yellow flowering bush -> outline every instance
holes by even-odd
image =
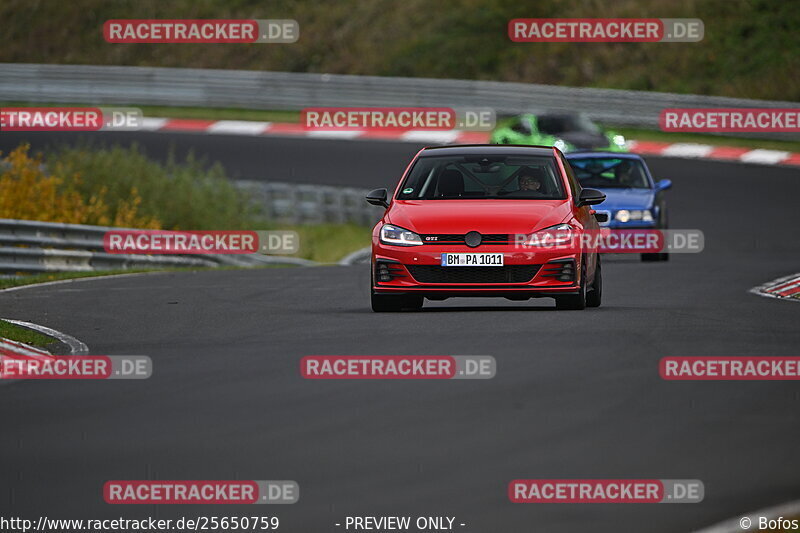
[[[88,193],[80,190],[82,183],[81,174],[65,172],[58,164],[54,169],[46,171],[41,157],[30,157],[28,144],[23,144],[0,160],[0,218],[6,218],[68,223],[160,229],[161,224],[157,217],[140,215],[139,210],[142,200],[136,188],[132,186],[125,198],[117,201],[112,209],[107,200],[108,188],[103,185]]]

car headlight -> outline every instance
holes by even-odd
[[[422,245],[423,243],[419,235],[403,228],[389,224],[384,224],[380,231],[380,241],[385,244],[400,246],[413,246]]]
[[[529,246],[547,247],[558,246],[570,243],[574,236],[573,228],[568,224],[559,224],[538,231],[526,236],[526,244]]]
[[[615,219],[620,222],[625,223],[629,221],[636,221],[653,222],[653,217],[651,211],[647,210],[623,210],[616,211]]]
[[[626,142],[624,136],[618,134],[613,136],[612,141],[615,145],[622,147],[624,147]]]

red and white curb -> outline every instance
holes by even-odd
[[[47,351],[19,342],[3,338],[0,338],[0,363],[7,359],[22,360],[53,360],[57,357]],[[88,345],[71,336],[48,327],[28,322],[10,319],[1,319],[7,322],[31,329],[55,339],[67,345],[70,349],[70,355],[84,355],[88,354]],[[2,379],[2,369],[0,364],[0,385],[13,383],[22,380],[12,379],[6,380]]]
[[[0,384],[4,384],[11,383],[18,380],[2,380],[2,364],[7,360],[20,360],[27,361],[34,360],[43,361],[52,360],[56,357],[48,352],[23,343],[10,340],[4,338],[0,338]]]
[[[776,279],[762,285],[752,288],[749,292],[762,296],[800,302],[800,273],[796,273],[788,276]]]
[[[644,155],[654,155],[666,157],[697,159],[704,159],[773,165],[800,165],[800,153],[794,153],[786,151],[719,146],[690,143],[670,143],[632,140],[627,143],[632,152]]]
[[[71,336],[48,327],[33,323],[11,319],[1,319],[7,322],[23,327],[34,330],[42,334],[56,339],[66,345],[70,348],[70,355],[87,355],[89,352],[88,346],[81,341]],[[37,285],[28,285],[27,287],[41,286],[42,284]]]
[[[413,130],[407,131],[373,130],[345,131],[320,131],[308,130],[298,123],[284,123],[229,120],[179,119],[144,117],[141,130],[146,131],[171,132],[188,132],[227,135],[304,137],[321,139],[360,140],[378,139],[421,143],[444,144],[480,144],[489,142],[489,132],[456,130],[436,131]],[[680,158],[705,159],[774,165],[800,165],[800,154],[785,151],[718,146],[690,143],[671,143],[629,140],[627,145],[632,152],[640,154]]]
[[[296,136],[312,138],[349,140],[366,139],[381,139],[411,142],[427,142],[440,144],[457,143],[487,143],[490,135],[486,132],[454,130],[433,131],[421,130],[396,131],[377,129],[351,131],[321,130],[310,130],[298,123],[284,123],[249,121],[224,120],[176,119],[145,117],[141,129],[147,131],[180,132],[191,132],[212,134],[258,136]]]

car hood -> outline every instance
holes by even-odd
[[[582,149],[588,149],[608,147],[609,143],[608,137],[601,133],[595,133],[578,131],[576,132],[563,132],[557,135],[556,136],[571,144],[577,148]]]
[[[470,231],[477,231],[483,234],[501,234],[528,233],[561,223],[569,219],[571,212],[569,200],[479,200],[428,200],[394,201],[387,215],[388,222],[420,234],[464,234]]]
[[[597,188],[606,194],[606,200],[594,207],[597,209],[645,209],[649,208],[653,205],[655,192],[650,189],[630,189],[608,188]]]

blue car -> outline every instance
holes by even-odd
[[[643,158],[635,154],[610,152],[576,152],[565,154],[577,178],[583,187],[597,189],[606,194],[606,200],[595,207],[599,224],[603,227],[615,229],[638,229],[643,228],[668,229],[668,211],[664,192],[672,186],[672,182],[666,178],[655,182]],[[670,257],[667,253],[640,254],[643,261],[665,261]]]

